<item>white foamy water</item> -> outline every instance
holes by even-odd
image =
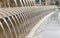
[[[57,20],[51,20],[49,24],[46,25],[48,26],[44,28],[46,29],[43,33],[43,37],[46,38],[60,38],[60,25]],[[58,20],[60,17],[60,11],[58,14]]]

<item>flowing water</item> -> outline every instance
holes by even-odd
[[[14,30],[14,32],[17,33],[15,32],[14,25],[12,26]],[[8,18],[11,23],[11,21],[9,17]],[[17,35],[15,34],[16,37],[17,38]],[[8,16],[9,14],[7,14]],[[6,14],[7,12],[5,14]],[[12,14],[11,15],[12,15]],[[17,26],[17,25],[16,25]],[[9,27],[9,26],[8,27]],[[9,28],[10,29],[10,28]]]
[[[25,0],[23,0],[23,1],[26,7],[26,5]]]
[[[21,0],[20,1],[23,8],[23,4]]]
[[[4,17],[3,19],[5,22],[8,28],[11,35],[11,38],[13,38],[13,35],[10,28],[8,23]]]
[[[16,5],[17,8],[18,5],[16,0],[15,0],[14,1]]]
[[[2,23],[0,21],[0,25],[3,31],[6,38],[8,38],[4,28]],[[1,36],[1,38],[2,38],[2,37]]]
[[[7,0],[8,7],[10,7],[10,0]]]
[[[15,18],[17,17],[13,16],[12,17],[12,18],[15,23],[17,30],[17,36],[15,37],[20,36],[20,34],[19,30],[18,25]],[[8,13],[13,13],[11,11]]]
[[[3,19],[6,23],[7,24],[7,27],[11,35],[11,36],[13,38],[12,33],[8,23],[7,22],[5,18],[3,18]],[[1,16],[4,16],[5,15],[6,16],[5,14],[0,12]],[[2,24],[3,24],[1,19],[1,24],[2,26],[1,26],[3,28],[3,31],[5,28],[4,29]],[[7,35],[6,35],[6,30],[4,32],[5,35],[6,35],[6,38],[7,38]],[[5,25],[4,25],[5,26]]]

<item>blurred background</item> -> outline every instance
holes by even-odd
[[[19,7],[23,6],[21,5],[21,1],[22,3],[25,7],[24,2],[25,1],[26,5],[28,1],[28,3],[34,3],[34,5],[55,5],[60,6],[60,0],[25,0],[23,1],[24,0],[19,1],[21,0],[0,0],[0,7],[10,7],[8,6],[12,7],[19,6],[17,7],[21,6]]]

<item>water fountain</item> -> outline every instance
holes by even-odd
[[[1,21],[2,25],[3,23],[2,24],[3,21],[6,22],[7,26],[9,32],[9,35],[11,35],[11,38],[13,38],[13,36],[10,28],[8,23],[7,22],[5,18],[4,17]],[[0,12],[1,16],[4,16],[4,13]],[[6,27],[2,28],[6,30],[4,32],[8,33],[7,31],[8,30],[4,28]],[[6,16],[6,15],[5,14],[5,16]],[[8,35],[7,34],[7,36],[8,36]],[[7,38],[7,37],[6,36],[6,38]]]
[[[5,22],[9,30],[11,37],[12,38],[13,38],[13,36],[9,25],[5,18],[2,19],[5,21]],[[9,38],[9,37],[8,36],[8,38]]]
[[[28,6],[28,0],[25,0],[26,6]]]
[[[21,0],[20,1],[20,2],[23,8],[23,4]]]
[[[26,7],[26,3],[25,0],[23,0],[23,1]]]
[[[4,35],[1,37],[0,35],[0,38],[4,38],[4,37],[8,38],[4,28],[2,23],[0,21],[0,26],[1,30],[4,30],[1,32],[5,33],[1,35]]]
[[[10,0],[7,0],[8,7],[10,7]]]
[[[22,5],[20,1],[21,0],[16,0],[17,2],[18,7],[22,7]]]
[[[14,0],[14,1],[16,5],[16,7],[18,7],[17,0]]]
[[[19,29],[17,25],[17,22],[16,22],[15,16],[13,16],[11,17],[12,19],[15,22],[15,26],[17,30],[17,35],[16,35],[16,38],[18,37],[18,35],[21,36],[19,35],[20,33],[19,33]],[[12,14],[12,11],[9,12],[12,16],[14,13]],[[5,10],[6,11],[6,10]],[[7,12],[8,12],[8,11]]]
[[[25,0],[26,7],[27,5],[28,7],[27,0]]]
[[[20,2],[22,7],[18,7],[19,6],[19,3],[17,3],[17,0],[7,0],[8,7],[14,7],[14,8],[0,8],[0,29],[1,31],[0,31],[0,38],[26,38],[26,36],[28,35],[32,28],[35,26],[35,25],[39,20],[40,19],[40,11],[41,9],[40,9],[40,6],[39,7],[35,7],[35,6],[34,7],[23,7],[23,6],[28,6],[29,5],[29,6],[33,6],[33,2],[32,1],[28,1],[28,0],[19,0],[20,3]],[[46,11],[46,10],[49,10],[45,8],[45,9],[42,9]],[[23,7],[23,8],[22,7]],[[45,10],[46,9],[46,10]]]

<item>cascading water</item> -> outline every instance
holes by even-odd
[[[20,3],[20,2],[23,8],[20,7],[18,7],[18,3],[17,3],[17,0],[7,0],[7,3],[8,3],[8,7],[12,6],[11,7],[14,7],[14,8],[4,8],[0,10],[0,14],[2,16],[2,18],[0,17],[1,19],[0,19],[0,26],[1,28],[0,29],[1,29],[1,31],[3,31],[3,32],[1,32],[1,34],[0,35],[2,34],[2,36],[0,38],[26,38],[27,35],[28,35],[31,30],[37,22],[36,21],[38,21],[38,19],[41,19],[37,17],[41,17],[39,16],[40,15],[40,8],[39,8],[40,6],[39,7],[37,6],[37,7],[27,7],[25,8],[25,7],[23,7],[23,6],[28,6],[29,5],[29,6],[32,6],[33,5],[33,2],[31,2],[27,0],[19,0]],[[38,11],[35,10],[37,9]],[[15,8],[15,6],[17,7]],[[39,8],[39,10],[38,9]],[[37,8],[38,7],[38,8]],[[46,11],[46,10],[45,10]],[[49,11],[50,11],[50,10]],[[2,19],[2,20],[1,20]]]
[[[6,38],[8,38],[4,28],[2,23],[0,21],[0,25],[4,33],[5,37]],[[2,37],[1,36],[1,38],[2,38]]]
[[[10,7],[10,0],[7,0],[8,7]]]
[[[26,7],[26,5],[25,0],[23,0],[23,1]]]
[[[19,33],[20,35],[18,25],[16,21],[14,16],[12,16],[13,21],[14,20],[18,33],[17,31],[17,35],[16,38],[18,38],[18,34],[20,37]],[[11,11],[9,12],[11,15],[15,14],[11,12]],[[5,9],[5,11],[6,11],[6,10]],[[7,10],[7,12],[8,12],[8,11]]]
[[[23,4],[21,0],[20,1],[23,8]]]
[[[16,5],[17,8],[18,5],[16,0],[15,0],[14,1]]]

